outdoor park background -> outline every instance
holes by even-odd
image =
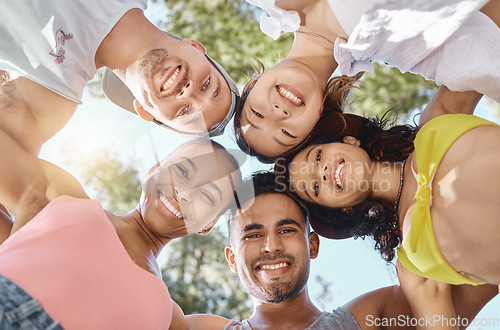
[[[91,197],[101,201],[106,209],[113,212],[127,212],[134,207],[140,194],[141,174],[151,165],[152,147],[162,157],[185,140],[120,109],[102,96],[100,88],[100,79],[89,82],[84,94],[83,103],[67,126],[43,147],[41,157],[63,167],[82,181]],[[241,0],[160,0],[151,3],[146,13],[150,20],[158,26],[180,36],[199,40],[207,47],[208,53],[222,64],[237,83],[241,90],[249,76],[253,74],[252,55],[269,67],[285,56],[291,45],[293,36],[288,34],[275,41],[261,33],[258,26],[258,18],[264,13]],[[225,260],[223,250],[226,243],[226,227],[223,218],[209,235],[194,235],[171,243],[163,250],[160,260],[164,278],[172,296],[186,313],[211,313],[237,319],[248,318],[251,313],[251,301],[240,285],[237,276],[231,273]],[[332,310],[344,304],[353,298],[374,289],[398,283],[394,266],[386,264],[373,248],[374,241],[366,239],[336,241],[321,239],[319,257],[311,262],[309,288],[312,299],[321,310]],[[395,107],[400,108],[400,122],[416,123],[415,117],[436,91],[435,85],[411,74],[402,75],[399,70],[377,65],[374,75],[366,75],[354,95],[352,104],[346,111],[366,115],[382,114],[385,110]],[[470,329],[500,329],[500,297],[496,297],[483,309]],[[475,114],[500,123],[500,106],[487,99],[482,99]],[[215,139],[229,149],[237,149],[230,121],[224,135]],[[244,165],[244,177],[253,171],[271,168],[252,159]]]

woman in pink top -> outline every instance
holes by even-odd
[[[232,202],[241,178],[236,159],[221,146],[212,141],[199,139],[182,146],[165,160],[155,165],[148,173],[138,206],[126,215],[118,216],[105,211],[97,201],[90,200],[77,180],[59,167],[41,160],[17,159],[15,154],[3,160],[1,166],[22,166],[34,185],[30,196],[16,194],[15,178],[0,178],[0,200],[16,215],[11,235],[0,247],[0,329],[34,329],[163,329],[183,327],[180,308],[170,300],[168,290],[161,279],[161,274],[156,258],[164,246],[173,239],[199,232],[207,233]],[[44,208],[31,220],[22,216],[35,212],[35,207]]]

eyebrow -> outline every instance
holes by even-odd
[[[216,87],[211,96],[211,100],[216,100],[214,99],[218,96],[221,89],[221,83],[219,77],[216,76],[215,79],[216,77],[216,83],[217,83]]]
[[[286,225],[295,225],[299,227],[301,227],[299,223],[296,221],[292,219],[282,219],[276,223],[275,227],[278,227]]]
[[[314,148],[313,146],[312,148],[310,148],[308,152],[307,152],[305,157],[306,163],[309,159],[310,154]]]
[[[247,120],[251,126],[252,127],[256,129],[261,129],[261,128],[257,126],[249,119],[247,114],[245,114],[245,116]],[[252,110],[251,107],[250,110]]]
[[[281,141],[277,138],[274,136],[273,135],[273,140],[282,146],[287,147],[293,146],[295,144],[291,143],[293,144],[287,144]]]
[[[265,227],[261,224],[251,224],[246,226],[241,230],[240,235],[244,235],[246,232],[257,229],[261,229]]]
[[[212,182],[208,185],[211,187],[219,193],[219,199],[222,200],[222,193],[218,186],[214,183]]]
[[[182,158],[181,156],[181,159],[187,161],[194,171],[197,171],[198,169],[195,163],[189,158],[183,156]]]

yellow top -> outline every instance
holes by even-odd
[[[439,250],[435,238],[431,218],[430,210],[432,199],[431,192],[432,180],[443,157],[452,144],[463,134],[476,127],[496,124],[473,115],[459,114],[450,114],[436,117],[424,125],[417,134],[414,144],[418,174],[417,180],[418,186],[416,193],[416,202],[412,212],[410,229],[403,241],[402,245],[398,250],[398,258],[404,267],[416,274],[423,277],[430,278],[457,285],[462,284],[478,285],[483,284],[464,277],[452,268],[445,260]]]

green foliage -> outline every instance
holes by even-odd
[[[374,63],[375,70],[373,74],[365,74],[354,93],[354,103],[345,111],[354,112],[364,116],[375,115],[381,115],[390,109],[394,108],[398,109],[400,114],[408,114],[415,110],[422,110],[437,90],[437,87],[434,82],[427,81],[421,76],[409,73],[401,74],[398,68],[392,68],[382,64]]]
[[[227,239],[216,226],[208,235],[195,234],[169,243],[164,252],[168,259],[162,270],[163,280],[168,286],[172,298],[182,309],[186,315],[196,313],[209,313],[239,320],[248,318],[251,314],[250,303],[247,293],[242,289],[237,275],[231,272],[224,256],[224,249]]]
[[[260,60],[266,67],[270,67],[281,59],[285,57],[291,47],[293,34],[285,35],[275,41],[261,32],[255,17],[264,12],[242,0],[169,0],[165,2],[168,8],[167,17],[169,24],[165,27],[168,31],[185,38],[196,39],[206,46],[208,54],[222,65],[238,85],[244,85],[254,73],[252,55]]]
[[[65,162],[74,169],[70,171],[77,177],[84,187],[88,195],[92,198],[100,201],[104,209],[110,212],[118,215],[125,214],[134,209],[138,203],[141,192],[141,184],[138,175],[137,169],[131,165],[131,162],[121,162],[115,153],[106,149],[104,149],[99,152],[95,152],[90,156],[80,157],[74,153],[66,153],[66,158]]]

